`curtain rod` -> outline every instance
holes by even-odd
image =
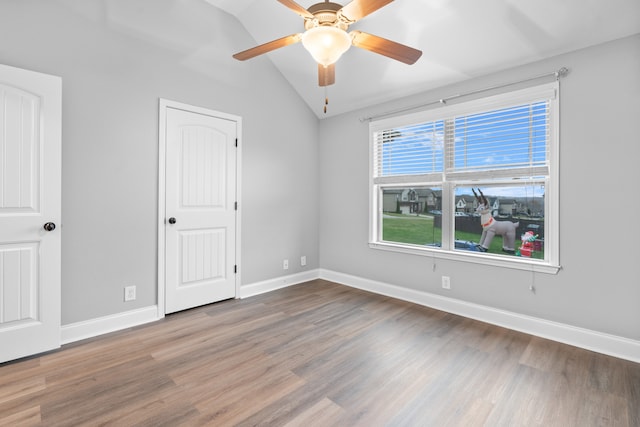
[[[532,77],[498,85],[493,86],[454,95],[436,100],[431,101],[417,105],[394,110],[368,117],[360,118],[361,122],[371,121],[376,119],[393,115],[436,104],[445,104],[449,101],[460,97],[472,95],[492,90],[510,86],[550,76],[555,76],[556,80],[566,76],[570,70],[566,67],[562,67],[556,71],[539,75]]]

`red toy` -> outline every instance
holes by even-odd
[[[534,250],[534,243],[539,235],[534,235],[532,231],[528,231],[523,235],[521,237],[522,244],[519,249],[520,255],[524,257],[531,257],[531,255]]]

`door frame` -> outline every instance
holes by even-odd
[[[241,178],[242,118],[238,116],[162,98],[159,98],[159,133],[158,144],[159,148],[158,165],[158,234],[158,285],[157,292],[158,318],[165,317],[166,312],[165,289],[166,285],[165,262],[166,237],[165,222],[166,196],[166,139],[167,109],[171,108],[210,116],[236,122],[238,146],[236,152],[236,199],[238,203],[236,211],[235,257],[237,268],[235,275],[235,298],[239,298],[241,278],[240,268],[241,246],[241,187]]]

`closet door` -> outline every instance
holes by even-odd
[[[236,289],[235,259],[236,243],[236,152],[237,122],[205,111],[196,112],[175,108],[166,108],[166,195],[165,216],[166,314],[234,297]]]

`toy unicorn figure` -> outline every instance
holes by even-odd
[[[489,202],[479,188],[480,197],[473,188],[472,190],[474,195],[478,203],[477,212],[481,214],[481,222],[483,230],[478,249],[483,252],[487,251],[493,239],[496,234],[502,236],[503,240],[503,251],[510,254],[515,254],[515,244],[516,230],[520,222],[499,221],[495,220],[491,214],[491,207]]]

